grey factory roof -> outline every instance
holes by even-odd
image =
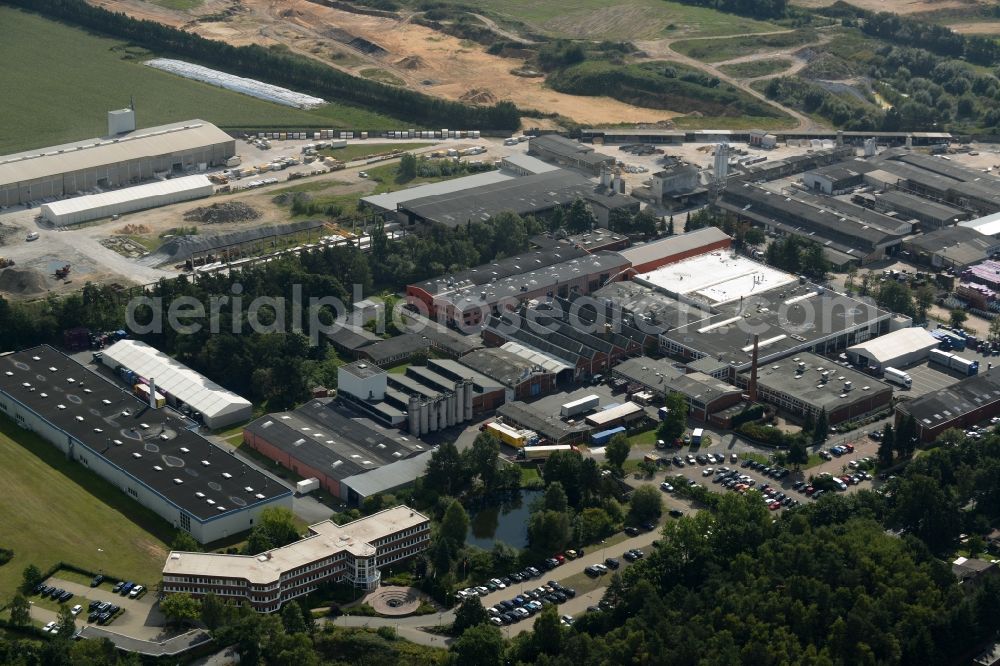
[[[429,359],[428,367],[449,378],[469,380],[478,390],[489,392],[497,389],[501,389],[505,386],[500,380],[494,377],[488,376],[457,360],[449,359]],[[477,351],[487,351],[485,348]],[[479,352],[471,352],[474,354]]]
[[[49,346],[45,345],[0,357],[0,390],[71,438],[161,497],[201,521],[206,521],[290,494],[291,490],[279,481],[263,474],[189,429],[193,425],[171,409],[154,410],[128,392]]]
[[[500,349],[507,352],[512,353],[551,373],[557,373],[571,369],[575,366],[568,364],[563,360],[551,352],[538,350],[515,341],[508,341],[501,346]]]
[[[704,320],[664,333],[660,338],[703,355],[709,355],[740,368],[750,363],[754,332],[760,336],[760,359],[765,360],[803,349],[853,329],[860,329],[889,318],[890,313],[868,303],[809,284],[787,285],[763,292],[740,303],[734,302],[719,307],[720,313]]]
[[[813,174],[827,178],[833,181],[847,180],[868,172],[875,170],[876,165],[860,160],[849,160],[833,164],[820,167],[811,171]]]
[[[931,255],[938,255],[946,259],[952,264],[959,266],[964,266],[976,263],[987,259],[998,246],[998,241],[990,236],[985,236],[973,228],[962,226],[948,227],[917,235],[907,240],[905,244],[913,250]]]
[[[693,250],[717,242],[730,239],[728,235],[716,227],[710,226],[704,228],[637,245],[620,251],[622,255],[635,266]]]
[[[924,427],[933,428],[956,419],[985,405],[1000,401],[1000,373],[994,375],[990,371],[960,381],[950,386],[899,404],[897,409],[912,416]]]
[[[965,217],[967,213],[951,206],[896,190],[889,190],[875,195],[876,199],[885,202],[895,210],[905,214],[911,214],[917,211],[921,216],[930,218],[942,224]]]
[[[382,429],[370,420],[359,416],[345,407],[328,399],[314,399],[293,411],[269,414],[254,421],[245,429],[304,464],[317,470],[323,470],[332,478],[341,479],[371,470],[411,456],[428,448],[417,439]]]
[[[590,297],[599,302],[620,307],[624,311],[642,318],[652,327],[674,328],[709,317],[711,313],[679,301],[652,288],[632,281],[619,281],[611,283],[592,293]]]
[[[555,134],[549,134],[529,139],[529,149],[540,149],[564,158],[596,165],[615,162],[613,157],[595,152],[594,148]]]
[[[529,239],[531,243],[541,249],[545,250],[568,246],[577,246],[591,252],[628,242],[628,236],[614,232],[604,228],[597,228],[590,231],[571,235],[546,233],[537,235]]]
[[[494,170],[453,179],[406,188],[392,192],[367,196],[360,199],[361,202],[383,210],[392,211],[397,210],[399,206],[415,200],[427,197],[458,192],[484,185],[510,180],[514,178],[511,174],[498,170]]]
[[[777,393],[791,396],[817,410],[825,409],[830,412],[839,407],[869,398],[873,395],[892,390],[889,385],[871,376],[850,368],[838,365],[830,360],[812,353],[805,352],[773,363],[762,364],[758,371],[758,385]],[[827,381],[822,381],[821,371],[829,372]],[[799,372],[798,362],[805,363],[805,372]],[[846,382],[851,382],[851,390],[845,391]],[[740,374],[744,377],[750,376],[748,371]]]
[[[408,202],[400,208],[422,219],[452,227],[465,224],[469,221],[483,221],[503,211],[510,211],[520,215],[530,214],[569,204],[578,198],[612,209],[637,205],[637,200],[622,194],[611,195],[603,194],[593,182],[575,173],[561,169],[555,171],[516,178],[460,191],[425,197]]]
[[[895,160],[883,160],[879,163],[879,169],[870,173],[871,175],[887,172],[897,177],[902,178],[929,189],[941,192],[946,192],[952,187],[960,183],[957,179],[926,170],[913,165]]]
[[[690,400],[706,405],[721,397],[742,393],[741,389],[718,379],[700,372],[694,372],[677,377],[669,382],[669,390],[683,394]]]
[[[909,232],[909,225],[901,220],[835,197],[805,193],[798,195],[798,199],[828,213],[839,214],[864,225],[884,232],[891,235],[901,236]]]
[[[416,313],[404,312],[403,314],[406,330],[421,336],[427,340],[431,346],[458,357],[472,351],[484,347],[481,338],[477,335],[467,335],[449,328],[445,325]]]
[[[963,166],[943,157],[927,155],[922,153],[908,153],[897,156],[897,160],[938,174],[966,182],[985,180],[1000,184],[999,180],[980,171]]]
[[[386,373],[383,369],[366,361],[355,361],[355,362],[344,365],[342,369],[360,379],[365,379]]]
[[[427,399],[434,400],[446,393],[450,393],[451,389],[440,389],[427,384],[423,381],[406,374],[391,373],[387,377],[388,385],[396,389],[409,395],[414,395],[423,399]]]
[[[414,456],[385,465],[369,472],[344,478],[340,482],[353,490],[362,498],[393,490],[412,482],[418,477],[424,474],[427,464],[434,452],[426,451]]]
[[[96,138],[8,155],[0,157],[0,185],[28,181],[65,173],[85,170],[146,157],[182,152],[216,144],[233,141],[232,137],[206,121],[195,119],[187,121],[137,130],[127,134],[114,137]]]
[[[508,164],[533,174],[547,172],[557,170],[559,167],[524,153],[514,153],[503,158],[502,165],[506,168]]]
[[[691,372],[699,372],[711,376],[719,372],[728,371],[728,364],[712,356],[705,356],[705,357],[692,361],[686,364],[686,368]]]
[[[562,245],[555,248],[526,252],[439,278],[432,278],[412,286],[433,295],[472,285],[481,285],[575,258],[582,257],[588,254],[585,250],[569,245]]]
[[[397,336],[367,345],[360,349],[362,353],[377,364],[391,360],[396,357],[403,354],[409,355],[420,351],[427,350],[431,347],[431,342],[419,334],[413,333],[404,333]]]
[[[555,442],[559,442],[567,439],[580,437],[590,429],[582,424],[570,425],[553,415],[542,412],[533,405],[519,401],[513,401],[502,404],[496,413],[508,421],[535,432],[540,436]]]
[[[991,177],[987,180],[985,178],[979,181],[962,182],[956,184],[950,188],[952,192],[973,199],[977,199],[985,201],[989,203],[991,207],[987,212],[997,212],[1000,208],[1000,183],[996,179]],[[969,204],[971,208],[979,209],[974,201]]]
[[[328,337],[335,345],[352,351],[381,340],[381,337],[363,328],[347,324],[341,324],[328,334]]]
[[[685,374],[684,365],[665,359],[657,360],[644,356],[624,360],[613,368],[612,372],[631,382],[663,391],[667,390],[669,382]]]
[[[498,280],[492,283],[467,287],[436,296],[435,304],[451,303],[458,312],[480,307],[485,307],[507,299],[518,299],[523,293],[534,293],[549,287],[554,291],[558,286],[584,276],[590,276],[607,273],[610,277],[628,266],[628,261],[617,252],[601,251]]]
[[[463,357],[458,363],[495,381],[505,387],[513,389],[537,372],[555,372],[559,369],[546,368],[511,351],[500,348],[486,348],[471,353]]]

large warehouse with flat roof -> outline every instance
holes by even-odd
[[[133,131],[107,137],[89,139],[0,157],[0,206],[10,206],[137,184],[163,173],[178,173],[197,170],[200,165],[219,166],[235,154],[235,140],[211,123],[198,119]]]
[[[291,508],[292,492],[281,481],[264,474],[189,429],[194,425],[170,409],[153,409],[139,399],[51,347],[47,345],[0,356],[0,412],[22,428],[37,433],[61,451],[67,458],[84,466],[166,520],[170,525],[190,533],[199,543],[207,543],[248,531],[265,508],[280,506]]]

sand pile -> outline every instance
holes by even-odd
[[[419,56],[407,56],[397,61],[395,64],[403,69],[412,70],[421,69],[427,67],[427,63]]]
[[[470,104],[489,105],[495,104],[497,100],[496,96],[488,89],[475,88],[468,91],[460,97],[460,100]]]
[[[20,295],[25,295],[45,292],[49,287],[48,279],[41,272],[31,269],[23,269],[11,267],[0,271],[0,291]]]

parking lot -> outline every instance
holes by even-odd
[[[77,627],[91,624],[88,620],[90,602],[102,602],[120,607],[115,615],[105,626],[114,632],[143,640],[158,640],[164,636],[164,619],[156,604],[156,595],[148,590],[135,598],[113,592],[113,586],[107,581],[93,588],[83,584],[55,577],[45,580],[45,585],[65,590],[73,595],[66,603],[71,607],[80,604],[84,609],[76,616]],[[37,594],[29,599],[40,599]]]

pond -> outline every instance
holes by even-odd
[[[495,542],[501,541],[517,549],[527,547],[527,528],[530,515],[530,505],[538,498],[542,497],[544,493],[538,490],[522,491],[511,497],[498,498],[491,502],[487,502],[481,507],[470,510],[470,528],[466,543],[488,550],[492,549]]]

